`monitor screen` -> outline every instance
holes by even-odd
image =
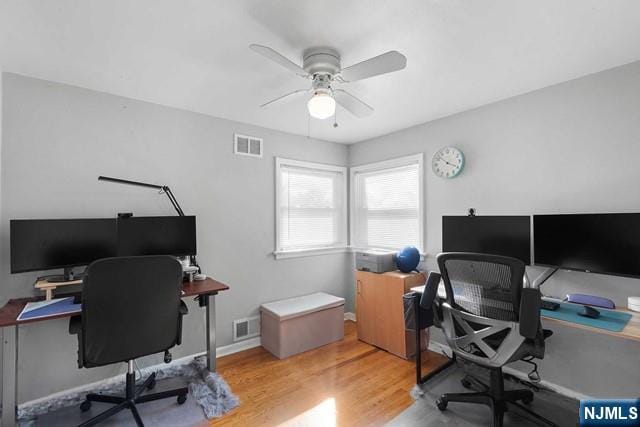
[[[116,219],[38,219],[36,220],[10,220],[10,253],[11,273],[43,270],[87,265],[95,260],[116,255]]]
[[[119,256],[165,255],[182,256],[196,255],[196,221],[195,216],[164,216],[162,217],[141,217],[119,218],[117,222],[117,252]]]
[[[443,216],[442,243],[443,252],[469,252],[508,256],[522,260],[527,265],[531,264],[531,247],[530,216]]]
[[[589,272],[640,277],[640,213],[617,213],[613,214],[586,214],[534,215],[534,250],[535,264]]]

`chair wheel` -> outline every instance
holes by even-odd
[[[531,397],[527,397],[522,399],[522,403],[527,404],[527,405],[532,403],[534,399],[533,400],[533,396],[529,396]]]
[[[447,407],[447,400],[443,398],[441,398],[436,401],[436,405],[437,407],[440,411],[444,411]]]
[[[187,399],[187,395],[185,394],[181,394],[183,395],[178,395],[177,399],[177,403],[180,405],[184,404],[185,403]]]
[[[467,378],[463,378],[462,380],[461,378],[461,384],[464,388],[469,389],[473,388],[472,387],[472,383]]]
[[[91,408],[92,404],[90,401],[86,400],[80,404],[80,408],[81,412],[86,412]]]
[[[150,381],[150,382],[147,386],[147,390],[151,390],[156,387],[156,382],[155,377],[154,379]]]

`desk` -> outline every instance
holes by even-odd
[[[0,310],[0,326],[3,332],[2,349],[3,359],[2,382],[2,427],[16,426],[17,371],[18,353],[18,328],[21,324],[40,322],[60,318],[71,317],[79,313],[73,313],[61,314],[42,318],[17,321],[17,317],[27,303],[44,299],[44,297],[33,297],[9,300]],[[207,366],[212,371],[216,370],[215,297],[219,291],[229,290],[228,286],[208,277],[205,281],[183,282],[183,291],[182,298],[198,296],[200,306],[205,308],[206,318],[206,332]]]
[[[556,319],[541,315],[541,318],[552,322],[556,322],[566,326],[587,330],[598,333],[605,334],[620,338],[640,341],[640,313],[631,311],[625,308],[619,308],[614,310],[617,311],[627,313],[631,315],[631,318],[623,330],[619,332],[614,332],[608,330]],[[442,281],[438,289],[437,298],[446,299],[446,294]],[[422,294],[424,291],[424,286],[411,288],[411,291]]]
[[[640,341],[640,313],[629,310],[625,308],[618,308],[612,311],[614,311],[626,313],[632,316],[622,331],[616,332],[604,329],[581,324],[549,317],[542,315],[540,316],[545,320],[558,323],[567,326],[613,336],[620,338],[638,341]],[[557,300],[549,299],[552,301],[557,302]],[[596,307],[594,308],[598,309],[600,308]]]
[[[626,309],[620,308],[615,310],[631,314],[632,317],[623,330],[619,332],[615,332],[603,329],[561,320],[551,318],[541,315],[541,318],[546,321],[558,323],[568,327],[586,330],[593,332],[612,336],[629,340],[640,341],[640,313],[630,311]],[[416,364],[416,369],[417,383],[420,384],[428,379],[429,376],[423,378],[421,375],[421,370],[420,361],[418,360]],[[437,298],[442,299],[446,299],[446,293],[442,281],[438,289]],[[424,292],[424,286],[420,286],[411,288],[411,291],[421,294]]]

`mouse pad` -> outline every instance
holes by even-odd
[[[594,307],[600,312],[600,316],[596,319],[585,317],[577,314],[583,312],[583,306],[579,304],[568,303],[564,302],[559,302],[560,306],[557,310],[553,311],[542,309],[541,314],[542,316],[597,328],[608,330],[614,332],[621,332],[633,315],[627,313]],[[558,302],[557,300],[551,300],[549,301]]]

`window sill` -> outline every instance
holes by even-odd
[[[273,252],[275,259],[284,259],[304,257],[331,254],[341,253],[345,253],[349,252],[349,248],[345,247],[328,247],[326,248],[304,249],[299,250],[279,251],[275,251]]]

